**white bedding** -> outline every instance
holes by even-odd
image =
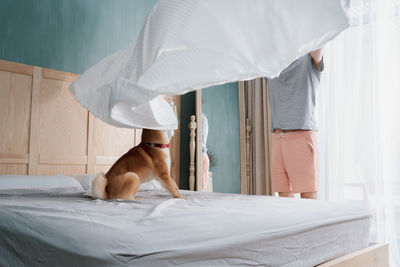
[[[172,199],[164,190],[145,190],[138,193],[142,200],[130,201],[109,201],[95,200],[88,196],[0,196],[0,266],[256,266],[312,266],[343,255],[367,246],[370,221],[369,213],[359,208],[331,202],[268,197],[182,191],[184,199]]]
[[[152,9],[137,40],[124,49],[107,57],[89,69],[71,85],[71,90],[82,105],[105,122],[120,127],[147,128],[163,130],[176,129],[178,124],[172,108],[159,95],[175,95],[217,84],[252,79],[258,77],[274,77],[296,59],[315,49],[319,48],[332,39],[349,26],[349,20],[343,0],[177,0],[160,0]]]
[[[16,175],[0,175],[0,194],[15,195],[40,194],[50,194],[54,195],[75,194],[83,193],[84,189],[79,181],[73,177],[60,175],[54,176],[38,176]]]

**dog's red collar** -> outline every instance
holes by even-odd
[[[161,148],[169,148],[170,144],[162,144],[154,143],[146,142],[144,143],[152,147]]]

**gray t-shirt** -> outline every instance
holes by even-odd
[[[271,110],[272,130],[279,128],[289,130],[294,129],[317,130],[317,124],[315,115],[316,99],[316,90],[320,82],[321,74],[314,66],[310,54],[308,54],[295,61],[280,73],[278,77],[271,79],[266,79],[268,87],[268,93]],[[321,61],[320,69],[323,70],[324,66],[323,61]]]

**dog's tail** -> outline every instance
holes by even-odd
[[[103,199],[107,199],[108,197],[108,195],[106,191],[106,188],[108,181],[103,172],[96,175],[96,176],[92,182],[91,187],[91,193],[94,198]]]

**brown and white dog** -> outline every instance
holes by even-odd
[[[174,198],[181,198],[180,192],[174,181],[170,176],[170,162],[169,143],[173,133],[170,135],[168,131],[163,131],[144,129],[142,133],[142,141],[139,145],[132,148],[128,152],[118,159],[106,174],[102,173],[98,174],[92,183],[92,187],[91,191],[93,197],[101,199],[120,199],[133,200],[139,188],[140,184],[148,181],[157,178],[163,187],[167,189],[172,194]]]

